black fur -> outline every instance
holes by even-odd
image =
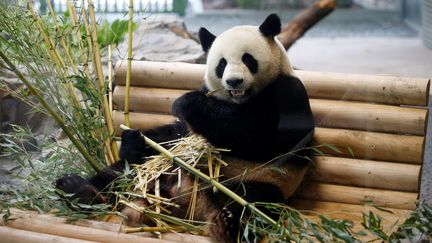
[[[227,64],[227,62],[225,58],[222,58],[220,59],[215,71],[218,78],[222,78],[223,74]]]
[[[258,70],[258,63],[256,59],[250,54],[249,53],[245,53],[244,55],[243,53],[242,59],[243,63],[247,66],[251,73],[256,74]]]
[[[275,13],[272,14],[271,13],[259,27],[260,32],[266,37],[273,37],[277,35],[281,32],[281,23],[280,19],[277,14],[273,14]]]
[[[207,52],[210,48],[212,44],[216,38],[216,36],[211,33],[205,28],[201,27],[199,30],[199,33],[198,33],[202,48],[204,52]]]

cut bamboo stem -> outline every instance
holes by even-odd
[[[130,86],[132,62],[132,47],[133,39],[132,41],[133,33],[133,0],[129,0],[129,10],[128,31],[128,58],[127,67],[126,80],[125,101],[124,113],[125,117],[125,122],[127,126],[130,126],[129,115],[129,104]]]
[[[70,128],[66,125],[62,117],[54,111],[46,101],[43,96],[24,76],[16,67],[7,57],[0,49],[0,58],[4,60],[4,61],[8,66],[11,71],[15,73],[20,80],[24,83],[29,90],[38,100],[50,116],[53,118],[66,134],[71,141],[83,156],[95,170],[98,172],[102,170],[101,166],[94,160],[92,156],[90,156],[84,146],[75,138],[74,134]]]
[[[410,105],[427,106],[428,103],[430,79],[406,78],[392,76],[334,73],[303,71],[296,70],[295,73],[304,83],[310,97],[315,98],[371,102],[401,105]],[[144,61],[133,61],[132,65],[131,86],[137,86],[154,87],[176,89],[197,89],[202,85],[205,69],[205,65],[198,64],[176,63],[167,63]],[[120,60],[116,66],[116,71],[115,78],[119,85],[125,85],[126,71],[127,67]]]
[[[103,111],[109,134],[111,142],[110,141],[111,146],[111,150],[114,156],[115,160],[119,159],[118,147],[116,141],[112,138],[114,138],[114,130],[113,123],[111,115],[109,108],[108,98],[105,94],[106,86],[103,74],[102,65],[101,61],[99,48],[97,40],[97,29],[96,27],[97,23],[95,17],[93,1],[92,0],[88,0],[88,6],[91,23],[93,28],[91,33],[93,42],[94,59],[93,62],[97,76],[99,84],[100,93],[103,100]]]
[[[143,140],[144,138],[145,143],[171,160],[179,166],[194,175],[198,177],[202,180],[212,185],[224,193],[232,199],[244,207],[253,212],[271,225],[278,226],[278,223],[257,208],[252,204],[251,204],[222,184],[214,180],[207,175],[200,171],[194,168],[167,150],[157,143],[142,134]],[[131,128],[121,125],[121,128],[126,130]]]
[[[52,7],[51,1],[48,1],[47,3],[51,14],[56,31],[56,35],[60,38],[60,43],[63,49],[67,59],[75,75],[79,74],[76,66],[71,55],[70,54],[69,49],[67,46],[63,35],[60,35],[59,30],[58,22],[57,21],[57,17]]]

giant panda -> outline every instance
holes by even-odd
[[[216,37],[203,27],[199,31],[199,37],[203,49],[207,54],[207,64],[204,78],[205,84],[200,90],[189,92],[178,98],[173,104],[172,113],[179,118],[176,122],[145,131],[144,134],[157,142],[172,140],[193,133],[199,134],[215,147],[230,149],[222,155],[229,164],[220,171],[224,179],[235,178],[225,185],[241,195],[249,202],[286,202],[300,184],[309,164],[307,147],[311,144],[314,128],[314,124],[307,93],[301,81],[296,77],[290,64],[285,50],[276,37],[281,32],[281,23],[277,14],[270,14],[260,26],[237,26],[226,31]],[[123,171],[126,162],[133,164],[145,163],[144,157],[157,153],[145,144],[138,130],[123,131],[120,153],[121,159],[92,178],[87,179],[71,174],[65,175],[57,180],[57,187],[68,193],[74,193],[80,202],[106,202],[110,200],[100,192]],[[219,241],[229,242],[236,241],[241,234],[240,217],[243,211],[242,206],[229,202],[229,198],[222,193],[208,189],[199,191],[194,219],[209,222],[207,230],[210,235]],[[177,188],[177,177],[164,176],[160,179],[162,196],[176,197],[176,203],[182,206],[171,211],[176,216],[184,218],[189,201],[189,196],[178,196],[190,190],[193,180],[192,176],[183,176],[183,187]],[[145,224],[151,223],[145,216],[130,208],[126,208],[122,211],[128,218],[126,222],[130,225]],[[146,201],[137,202],[145,207]],[[244,171],[254,171],[249,174]]]

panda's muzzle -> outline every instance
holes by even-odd
[[[227,81],[226,79],[226,83],[232,88],[235,89],[239,87],[239,86],[243,84],[243,79],[228,79]]]

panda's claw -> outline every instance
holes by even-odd
[[[220,218],[223,223],[224,232],[227,238],[231,240],[231,242],[236,242],[237,236],[239,233],[239,229],[240,219],[239,217],[235,217],[234,213],[226,207],[223,207],[219,215]]]

